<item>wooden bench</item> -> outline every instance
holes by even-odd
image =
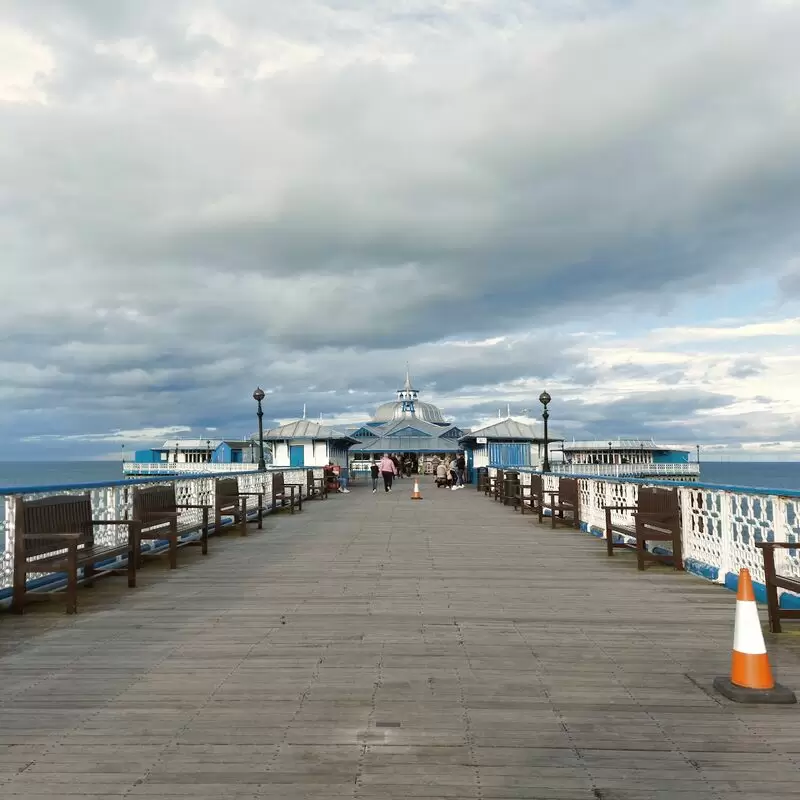
[[[514,509],[515,513],[518,509],[523,516],[527,507],[533,513],[537,513],[542,503],[543,489],[543,480],[542,475],[536,474],[531,474],[531,485],[524,485],[520,482],[514,501]]]
[[[95,565],[122,556],[127,556],[128,587],[136,587],[136,525],[126,520],[93,520],[90,493],[78,495],[60,495],[31,500],[15,497],[15,536],[14,541],[12,610],[17,613],[23,612],[27,599],[27,576],[31,573],[67,573],[66,614],[74,614],[77,610],[77,587],[80,582],[91,588],[96,573]],[[94,527],[103,526],[127,526],[127,541],[118,545],[95,544]],[[122,574],[116,569],[107,569],[102,574]],[[80,567],[84,570],[80,581],[78,574]]]
[[[171,570],[177,568],[177,551],[179,544],[193,545],[200,544],[202,554],[207,555],[208,545],[209,511],[213,506],[205,504],[177,504],[174,484],[143,487],[134,487],[132,500],[133,510],[133,519],[139,523],[137,534],[136,551],[137,566],[141,564],[141,540],[167,540],[169,544],[169,564]],[[199,508],[202,512],[202,521],[180,521],[180,511]],[[180,537],[199,531],[201,535],[199,542],[195,540],[179,543]]]
[[[559,477],[559,490],[548,490],[543,492],[543,499],[538,508],[538,521],[542,524],[545,508],[550,510],[551,527],[555,528],[558,521],[567,525],[567,514],[570,515],[569,523],[571,527],[579,527],[580,520],[579,513],[579,488],[578,479]]]
[[[494,476],[489,475],[485,491],[485,496],[491,496],[496,501],[503,495],[504,473],[502,469],[497,469]]]
[[[679,499],[676,488],[639,487],[636,506],[604,506],[605,513],[607,554],[612,557],[615,548],[626,548],[634,550],[637,555],[637,569],[644,570],[646,562],[671,564],[676,570],[683,570]],[[655,541],[672,542],[672,554],[658,554],[647,550],[646,543]],[[613,523],[611,517],[612,511],[633,511],[634,525]],[[625,539],[615,543],[614,533],[633,538],[632,542]]]
[[[328,499],[328,491],[326,481],[324,476],[315,478],[313,469],[307,469],[307,483],[306,487],[307,497],[311,499]]]
[[[781,619],[800,619],[800,609],[792,609],[780,608],[778,592],[778,587],[792,592],[800,594],[800,579],[778,575],[775,562],[775,549],[789,549],[800,550],[800,543],[778,542],[757,542],[756,547],[762,550],[763,559],[770,631],[776,633],[782,633]]]
[[[264,501],[264,492],[240,492],[238,481],[234,476],[230,478],[220,478],[215,480],[215,523],[216,531],[220,532],[222,514],[232,516],[239,529],[242,536],[247,535],[247,497],[256,497],[258,504],[257,526],[260,531],[263,527]]]
[[[277,472],[272,474],[272,506],[273,510],[283,509],[288,503],[290,509],[290,513],[294,514],[295,505],[297,505],[299,511],[302,511],[302,485],[286,483],[282,472]]]

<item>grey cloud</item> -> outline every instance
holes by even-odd
[[[736,378],[746,378],[756,376],[763,373],[766,369],[766,366],[761,359],[739,359],[731,365],[728,371],[730,376]]]
[[[408,356],[420,382],[446,399],[468,392],[492,398],[515,380],[572,382],[587,389],[614,377],[669,379],[630,364],[603,375],[559,331],[565,322],[585,318],[589,329],[605,311],[632,303],[644,315],[659,313],[681,289],[739,279],[757,264],[767,273],[797,247],[800,188],[794,98],[800,11],[788,7],[765,14],[716,1],[703,8],[677,4],[670,22],[648,4],[475,3],[454,11],[445,3],[284,3],[235,0],[225,3],[77,0],[8,3],[8,16],[53,49],[58,69],[46,85],[51,101],[44,107],[0,104],[0,169],[13,190],[0,196],[5,292],[15,299],[0,318],[0,366],[11,420],[0,435],[11,438],[20,420],[32,432],[56,402],[65,430],[93,422],[111,427],[217,422],[245,425],[251,416],[249,393],[258,381],[276,388],[270,414],[297,413],[305,400],[330,412],[360,413],[392,393]],[[610,429],[684,416],[723,400],[712,394],[678,400],[668,395],[603,408]],[[274,57],[281,38],[324,49],[324,58],[260,81],[252,80],[260,59]],[[446,337],[477,337],[532,329],[521,345],[470,350],[431,344]],[[151,72],[216,68],[226,87],[218,91],[153,79]],[[156,52],[156,63],[140,64],[95,51],[95,43],[136,38]],[[211,8],[223,15],[236,40],[230,49],[207,34],[186,36],[191,20]],[[415,62],[398,70],[380,61],[331,66],[359,49],[385,55],[411,52]],[[567,406],[577,425],[601,425],[591,406]]]

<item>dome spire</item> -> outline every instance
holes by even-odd
[[[397,392],[398,400],[401,404],[401,410],[404,416],[407,414],[413,416],[416,414],[415,402],[418,398],[418,391],[414,389],[411,383],[409,366],[407,361],[406,368],[406,376],[404,386]]]

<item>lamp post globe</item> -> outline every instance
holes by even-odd
[[[265,392],[259,387],[253,393],[253,397],[257,403],[257,410],[259,437],[259,451],[258,472],[266,472],[266,466],[264,456],[263,427],[263,412],[261,403],[265,396]]]
[[[544,455],[542,465],[542,473],[550,473],[549,450],[548,427],[549,412],[547,406],[551,401],[551,397],[547,391],[543,391],[539,396],[539,400],[543,407],[543,411],[542,415],[544,426]]]

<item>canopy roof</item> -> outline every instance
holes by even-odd
[[[473,441],[479,437],[491,440],[506,441],[520,441],[537,442],[544,441],[543,437],[538,435],[533,426],[513,419],[509,417],[479,429],[473,430],[462,437],[461,441]],[[559,437],[548,436],[548,442],[564,441]]]
[[[332,427],[307,419],[301,419],[264,432],[264,441],[299,439],[332,441],[330,440],[355,442],[356,440],[344,432]]]

